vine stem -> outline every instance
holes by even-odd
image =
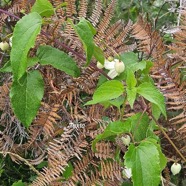
[[[80,59],[84,61],[86,61],[86,58],[82,55],[72,49],[63,43],[57,40],[54,40],[55,42],[56,43],[64,48],[65,49],[69,51],[67,52],[72,52],[74,54]],[[99,71],[100,74],[104,75],[107,79],[112,80],[104,71],[98,68],[95,64],[91,62],[90,65],[91,66],[97,71]],[[17,16],[9,12],[2,9],[0,9],[0,12],[3,13],[4,13],[10,16],[15,18],[15,19],[19,20],[21,19]],[[41,34],[45,35],[46,37],[50,39],[50,35],[47,33],[43,31],[41,31]]]
[[[17,16],[9,12],[2,9],[0,9],[0,12],[3,13],[4,13],[12,17],[14,17],[14,18],[19,20],[20,18]]]
[[[160,130],[172,146],[184,161],[185,162],[186,162],[186,158],[184,156],[176,146],[174,143],[167,134],[164,130],[163,128],[158,122],[155,118],[150,111],[147,111],[154,121],[159,128]],[[142,99],[142,104],[141,104],[138,102],[141,106],[143,108],[145,106],[145,102],[143,98]]]
[[[150,114],[152,118],[158,126],[161,131],[170,143],[176,151],[184,161],[185,163],[186,161],[186,159],[180,151],[173,142],[170,138],[166,133],[163,128],[158,122],[152,114]]]
[[[34,166],[29,163],[29,161],[23,158],[17,154],[10,152],[6,151],[8,152],[0,151],[0,154],[6,155],[7,154],[11,155],[15,157],[21,161],[22,161],[27,165],[29,166],[31,170],[35,172],[39,177],[40,173],[40,172],[36,170]]]

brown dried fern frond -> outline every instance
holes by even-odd
[[[102,1],[100,0],[96,0],[95,2],[95,6],[92,13],[91,18],[90,16],[89,21],[93,24],[91,25],[96,26],[99,21],[100,17],[102,13],[102,7],[103,9],[102,5]]]
[[[97,28],[98,34],[98,38],[100,35],[101,37],[104,32],[105,34],[105,32],[108,27],[110,23],[111,18],[113,17],[115,4],[116,2],[116,0],[112,0],[110,4],[106,10],[102,19],[98,26],[98,30]]]
[[[78,15],[81,19],[82,17],[85,18],[87,13],[87,8],[88,4],[87,0],[80,0],[79,8]]]
[[[81,90],[89,94],[93,94],[94,90],[96,86],[97,79],[99,74],[93,67],[90,66],[85,69],[84,70],[79,78],[75,79],[76,84],[77,84],[80,89]]]
[[[77,14],[76,7],[75,1],[76,2],[75,0],[64,0],[66,1],[63,1],[67,3],[66,10],[66,17],[69,18],[73,18],[73,15]]]
[[[8,102],[9,104],[9,86],[11,85],[5,84],[1,86],[0,87],[0,110],[3,111],[7,104]]]
[[[109,179],[113,181],[116,179],[117,180],[121,180],[122,176],[121,175],[121,166],[119,165],[120,164],[114,161],[101,161],[101,171],[99,173],[103,180],[105,180]]]
[[[109,142],[98,142],[100,143],[96,143],[96,152],[94,153],[95,157],[102,159],[107,159],[109,158],[114,159],[114,155],[115,149],[113,145]]]
[[[57,8],[56,9],[56,14],[59,19],[60,17],[60,19],[65,17],[65,10],[64,12],[63,8],[61,8],[62,1],[60,0],[50,0],[51,4],[52,2],[53,7]]]
[[[56,120],[61,120],[61,118],[57,113],[57,112],[59,109],[59,105],[55,105],[52,107],[51,108],[48,104],[44,103],[43,106],[42,110],[39,113],[35,121],[34,121],[32,126],[31,127],[35,126],[43,128],[42,129],[42,130],[46,136],[52,136],[54,135],[55,127],[56,126],[53,126],[57,124]]]
[[[136,47],[135,48],[129,47],[128,48],[126,44],[125,46],[125,40],[132,28],[132,22],[130,19],[126,25],[125,24],[121,22],[117,23],[121,25],[117,27],[116,26],[115,31],[111,32],[109,32],[113,29],[110,30],[108,27],[108,32],[112,33],[111,36],[109,34],[105,34],[108,36],[106,36],[104,44],[100,47],[104,50],[105,54],[106,57],[110,56],[114,56],[116,52],[117,53],[120,54],[127,51],[133,51]],[[118,28],[123,27],[120,29]],[[133,46],[135,46],[134,44]]]
[[[165,47],[162,39],[157,31],[153,31],[153,30],[150,24],[145,21],[144,20],[141,16],[139,16],[138,21],[133,25],[133,29],[132,34],[135,39],[139,40],[138,49],[138,50],[143,52],[145,53],[147,57],[153,57],[154,60],[161,61],[162,61],[163,64],[164,62],[163,56],[165,52]]]
[[[60,174],[64,171],[66,166],[68,165],[68,161],[70,157],[73,157],[73,154],[68,153],[67,150],[68,147],[65,147],[65,143],[68,142],[70,142],[72,137],[73,129],[64,128],[64,131],[62,135],[60,140],[54,139],[54,141],[52,142],[50,142],[48,149],[48,161],[49,165],[47,168],[45,167],[42,172],[32,184],[32,186],[43,186],[48,185],[60,177]],[[69,151],[74,151],[73,148],[70,147]],[[62,150],[66,149],[65,152]]]
[[[82,159],[77,161],[73,163],[74,167],[73,173],[71,177],[69,178],[67,182],[75,184],[79,182],[81,182],[83,184],[88,180],[87,177],[88,179],[88,174],[87,174],[89,171],[91,165],[93,161],[93,157],[91,153],[86,154],[88,155],[83,156],[83,158]],[[64,185],[66,185],[65,183]]]

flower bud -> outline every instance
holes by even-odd
[[[1,42],[0,45],[1,50],[4,51],[5,51],[9,49],[9,44],[6,42]]]
[[[114,67],[116,71],[116,72],[120,74],[121,73],[125,70],[125,66],[123,62],[118,60],[118,59],[113,60],[115,61],[115,66]]]
[[[110,62],[114,60],[115,59],[111,56],[109,56],[108,58],[108,62],[109,60]]]
[[[174,175],[178,174],[181,170],[181,164],[177,163],[173,163],[171,167],[171,171],[173,175]]]
[[[129,145],[131,141],[131,139],[129,135],[124,136],[126,137],[121,137],[121,139],[125,146],[129,146]]]
[[[97,68],[102,69],[104,66],[99,62],[97,62]]]

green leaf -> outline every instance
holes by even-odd
[[[39,169],[43,169],[42,168],[48,165],[48,161],[42,161],[41,163],[37,165],[38,170]]]
[[[77,77],[80,75],[80,71],[75,62],[69,55],[64,52],[50,46],[46,46],[48,45],[44,46],[40,46],[38,49],[37,53],[37,57],[39,58],[41,65],[52,65],[53,67],[65,72],[66,73],[75,77]]]
[[[121,96],[117,98],[109,101],[110,104],[116,106],[119,110],[121,106],[124,102],[124,98],[125,97]]]
[[[159,161],[160,165],[160,171],[164,171],[163,170],[165,167],[167,163],[167,158],[166,157],[162,152],[160,144],[159,144],[156,142],[158,141],[153,138],[148,138],[148,141],[152,142],[157,148],[158,152],[159,152],[159,156],[160,162]]]
[[[137,88],[137,93],[139,94],[152,103],[156,104],[159,108],[165,117],[166,117],[165,100],[165,99],[158,89],[155,87],[150,83],[144,83],[140,84]]]
[[[73,26],[77,34],[81,40],[83,44],[86,54],[86,59],[87,65],[89,64],[94,53],[95,43],[94,45],[93,37],[95,32],[93,30],[91,26],[90,28],[90,24],[92,23],[88,23],[83,17],[78,24]]]
[[[69,161],[68,166],[65,167],[65,171],[63,172],[63,176],[66,180],[70,177],[72,176],[73,172],[73,167],[71,161],[70,163]]]
[[[119,81],[115,80],[110,80],[112,81],[108,81],[104,83],[99,87],[98,88],[94,93],[93,98],[93,100],[86,103],[85,105],[95,104],[98,103],[106,101],[117,98],[118,97],[123,94],[124,90],[124,88],[123,84]]]
[[[96,46],[94,46],[94,56],[98,62],[99,61],[103,66],[104,64],[105,59],[103,51],[98,47]]]
[[[128,150],[125,155],[125,164],[127,167],[132,169],[132,177],[133,185],[136,186],[158,186],[160,182],[160,173],[161,175],[160,165],[159,152],[156,146],[154,143],[147,141],[142,141],[139,146],[136,147],[132,144],[130,145]]]
[[[133,135],[135,141],[139,142],[147,137],[147,133],[149,125],[149,118],[147,114],[146,114],[139,113],[135,115],[137,116],[133,118],[132,122],[132,126],[131,131]]]
[[[133,70],[132,71],[136,72],[134,71],[142,70],[142,72],[145,68],[146,70],[146,61],[141,61],[136,63],[130,66],[132,67],[129,67]]]
[[[156,118],[154,119],[158,120],[161,114],[161,110],[159,108],[156,104],[152,103],[151,105],[152,111],[152,115]]]
[[[129,103],[132,109],[133,109],[133,106],[136,98],[137,90],[135,86],[134,88],[130,89],[126,88],[127,96],[127,100]]]
[[[136,54],[133,52],[127,52],[122,54],[121,55],[121,59],[124,63],[126,68],[130,68],[130,67],[138,62],[138,58]]]
[[[90,30],[91,30],[91,31],[94,36],[97,32],[93,25],[87,20],[83,18],[80,18],[86,21],[88,25]]]
[[[37,71],[33,71],[29,73],[25,73],[25,75],[21,78],[19,82],[18,81],[14,81],[11,88],[10,95],[12,106],[15,114],[20,121],[27,127],[29,126],[36,115],[38,110],[40,106],[41,101],[43,97],[44,91],[44,83],[41,74]]]
[[[136,54],[133,52],[126,52],[128,53],[121,54],[121,59],[124,63],[126,67],[126,69],[129,69],[133,71],[134,72],[139,70],[143,70],[142,71],[146,69],[147,67],[146,68],[147,64],[147,61],[142,61],[138,62],[138,58]],[[150,68],[149,65],[151,64],[148,64],[148,69],[147,70]]]
[[[40,60],[36,57],[28,57],[27,62],[27,67],[32,67],[38,63],[39,61]]]
[[[15,182],[11,185],[14,186],[25,186],[25,185],[22,181],[22,180],[17,181],[19,182]]]
[[[92,144],[93,151],[94,149],[95,151],[95,146],[98,141],[105,139],[109,137],[118,135],[124,133],[130,132],[131,128],[131,118],[130,118],[125,121],[117,121],[109,123],[107,127],[103,133],[98,135],[97,135]]]
[[[0,72],[12,72],[11,61],[8,61],[8,62],[4,64],[4,65],[0,70]],[[35,65],[35,63],[36,65],[38,61],[39,61],[37,57],[32,57],[34,58],[28,58],[27,61],[27,67],[31,67]]]
[[[51,3],[47,0],[36,0],[36,1],[31,10],[31,12],[36,12],[42,16],[49,17],[54,14],[54,9]]]
[[[143,69],[142,73],[147,74],[145,75],[149,74],[150,70],[150,69],[153,65],[154,64],[150,61],[145,61],[146,63],[146,67],[147,68]]]
[[[11,61],[7,61],[9,62],[6,62],[2,68],[1,67],[0,72],[12,72]]]
[[[126,83],[128,88],[131,89],[136,86],[137,82],[136,78],[135,77],[134,73],[131,69],[127,69],[127,76]]]
[[[27,68],[27,55],[31,47],[33,47],[35,43],[35,40],[37,36],[41,29],[42,19],[40,15],[38,13],[34,12],[25,16],[20,20],[17,23],[14,29],[12,43],[12,47],[10,57],[12,69],[13,71],[14,79],[17,80],[19,79],[24,75]]]

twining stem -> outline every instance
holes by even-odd
[[[7,155],[7,154],[11,155],[15,157],[19,160],[23,162],[30,167],[30,169],[36,173],[38,175],[40,175],[39,171],[36,170],[33,165],[30,164],[29,161],[23,158],[17,154],[11,152],[5,151],[0,151],[0,154]]]
[[[18,20],[21,19],[19,17],[9,12],[2,9],[0,9],[0,12],[4,13],[12,17],[13,17]]]
[[[186,161],[186,159],[180,151],[173,142],[170,138],[166,133],[163,128],[158,122],[152,114],[150,114],[152,118],[155,122],[156,124],[159,128],[163,134],[167,139],[176,151],[184,161],[185,163]]]
[[[170,138],[166,133],[163,128],[158,122],[154,116],[153,116],[151,112],[147,110],[147,107],[146,109],[147,111],[154,121],[159,128],[160,130],[169,142],[180,156],[184,161],[185,163],[186,161],[186,159],[180,151],[173,142]],[[145,102],[143,98],[142,97],[142,102],[139,102],[137,101],[144,110],[146,106],[145,107]]]
[[[126,105],[127,101],[127,96],[125,92],[124,97],[124,101],[120,112],[120,116],[119,120],[122,120],[124,115]]]

